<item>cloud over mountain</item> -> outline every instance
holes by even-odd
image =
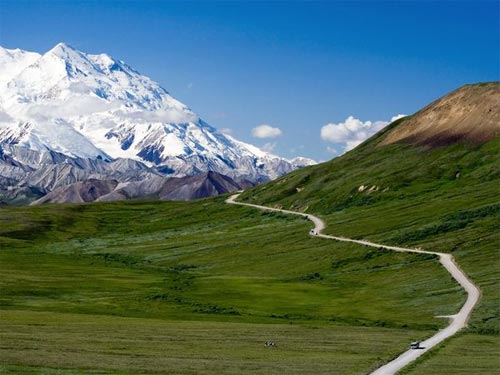
[[[252,129],[252,136],[256,138],[262,138],[260,139],[269,138],[275,138],[281,135],[282,135],[282,131],[279,128],[270,126],[271,125],[263,124]]]
[[[398,114],[400,115],[393,116],[390,121],[363,121],[351,115],[344,122],[336,123],[331,123],[324,125],[321,129],[321,138],[325,141],[331,142],[339,145],[342,149],[342,153],[352,149],[379,131],[392,122],[406,115]],[[331,147],[327,148],[331,151]]]
[[[45,194],[56,188],[89,179],[115,180],[121,183],[147,180],[158,177],[164,178],[193,176],[215,171],[236,180],[255,183],[276,178],[295,169],[315,162],[311,160],[300,158],[288,160],[236,139],[228,134],[218,130],[203,120],[187,106],[177,100],[156,82],[138,72],[124,62],[103,54],[88,54],[63,43],[59,44],[42,55],[30,52],[0,48],[0,180],[8,181],[5,190],[10,191],[18,186],[30,186]],[[282,133],[278,128],[258,127],[257,134],[261,137],[273,137]],[[266,149],[271,152],[274,147],[270,143]]]

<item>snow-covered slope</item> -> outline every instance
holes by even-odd
[[[61,43],[43,55],[19,50],[0,49],[0,143],[15,145],[42,153],[54,152],[78,159],[96,159],[108,161],[118,158],[133,159],[157,168],[160,172],[175,176],[195,175],[211,170],[236,178],[257,181],[273,179],[298,167],[314,163],[304,158],[294,162],[273,155],[221,133],[198,117],[194,112],[171,96],[168,92],[151,79],[140,74],[122,61],[116,60],[105,54],[93,55],[81,52],[65,44]]]
[[[24,51],[19,49],[6,49],[0,46],[0,81],[4,81],[16,75],[34,62],[42,56],[37,53]]]

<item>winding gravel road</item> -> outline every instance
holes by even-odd
[[[234,194],[227,199],[226,203],[252,207],[263,210],[280,212],[290,214],[306,217],[314,223],[315,236],[327,239],[331,239],[339,241],[357,243],[362,245],[402,252],[406,252],[432,254],[439,256],[440,262],[452,276],[462,287],[467,292],[467,298],[465,303],[457,314],[449,316],[450,324],[445,328],[439,331],[431,337],[420,343],[421,349],[410,349],[402,353],[398,357],[382,366],[370,373],[370,375],[393,375],[407,365],[441,342],[457,333],[460,330],[465,327],[472,311],[480,299],[480,289],[468,279],[466,275],[456,264],[451,254],[435,252],[418,249],[408,248],[379,244],[363,240],[358,240],[342,237],[320,234],[325,227],[324,222],[319,218],[313,215],[304,213],[239,202],[234,201],[240,194]]]

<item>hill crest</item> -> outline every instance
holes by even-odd
[[[472,144],[482,144],[500,136],[500,81],[484,83],[465,85],[433,102],[389,131],[379,145],[381,146],[398,142],[421,146],[427,146],[432,148],[444,146],[461,141]]]

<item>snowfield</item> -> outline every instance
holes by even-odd
[[[160,167],[174,177],[198,174],[211,170],[236,178],[242,178],[257,182],[276,178],[294,169],[313,164],[312,160],[304,158],[289,160],[271,154],[221,133],[201,119],[188,107],[174,98],[156,82],[142,75],[123,62],[104,54],[94,55],[81,52],[61,42],[43,55],[25,51],[0,48],[0,144],[15,145],[42,153],[54,151],[73,158],[109,160],[120,158],[137,160],[149,166]]]

